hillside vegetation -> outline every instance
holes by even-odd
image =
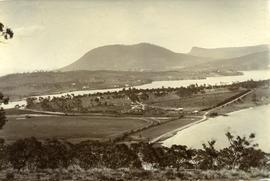
[[[2,92],[12,100],[37,95],[42,95],[79,90],[104,89],[109,88],[114,88],[139,85],[152,82],[152,81],[165,80],[197,79],[204,78],[208,76],[226,75],[239,74],[236,72],[232,72],[200,71],[192,72],[189,70],[182,70],[180,71],[154,72],[145,72],[111,71],[79,71],[57,72],[42,72],[26,73],[12,74],[0,77],[0,91]]]

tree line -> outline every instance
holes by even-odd
[[[147,89],[125,88],[119,91],[90,94],[80,95],[69,94],[64,96],[58,97],[38,97],[40,98],[34,97],[27,98],[27,108],[39,108],[43,110],[51,111],[70,112],[89,112],[91,109],[91,107],[104,106],[118,106],[117,103],[114,103],[114,100],[121,99],[127,99],[131,102],[144,102],[148,101],[151,97],[154,98],[162,97],[172,93],[176,94],[179,97],[186,97],[191,96],[198,93],[203,94],[210,89],[227,88],[231,91],[241,89],[239,88],[251,89],[262,86],[269,86],[269,80],[263,81],[256,81],[250,80],[248,81],[234,83],[230,85],[210,85],[202,84],[204,85],[193,84],[186,87],[182,87],[172,88],[171,87],[165,88],[166,87],[151,89]],[[87,98],[88,106],[82,103],[82,98]]]
[[[7,120],[4,109],[1,107],[1,104],[8,104],[9,98],[5,97],[0,91],[0,130],[1,130],[7,121]]]
[[[110,168],[114,169],[123,168],[133,168],[142,169],[145,165],[149,165],[153,168],[160,169],[174,168],[175,169],[198,169],[207,170],[236,169],[248,171],[251,168],[265,168],[269,162],[269,155],[264,152],[257,147],[258,145],[253,143],[255,136],[253,133],[248,137],[235,136],[228,132],[226,135],[229,145],[225,148],[219,150],[215,148],[215,141],[210,141],[206,144],[203,144],[203,149],[194,149],[181,145],[174,145],[171,147],[156,146],[148,143],[143,143],[117,144],[110,142],[86,141],[77,144],[73,144],[66,141],[62,141],[55,139],[48,139],[44,141],[39,141],[35,138],[29,138],[18,140],[11,144],[5,144],[3,140],[0,141],[0,165],[1,169],[12,168],[17,170],[28,169],[34,171],[40,169],[48,169],[67,168],[71,166],[78,166],[83,169],[100,168]]]

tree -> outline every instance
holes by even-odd
[[[257,101],[257,95],[254,93],[252,96],[252,101],[255,103],[257,103],[258,99]]]
[[[165,155],[166,164],[165,165],[172,168],[177,168],[178,171],[180,168],[185,169],[185,168],[189,169],[194,167],[190,161],[191,160],[194,153],[192,149],[188,149],[187,146],[181,145],[174,145],[170,148],[168,148],[168,150]]]
[[[208,141],[208,144],[203,144],[203,150],[201,151],[199,155],[203,158],[201,163],[200,164],[200,168],[203,169],[217,169],[219,152],[216,150],[215,145],[216,141],[214,140],[210,140],[212,141]]]
[[[7,121],[5,114],[5,112],[3,108],[1,106],[0,109],[0,128],[1,130]],[[8,98],[4,97],[4,96],[0,91],[0,107],[2,103],[7,104],[8,102]]]
[[[2,103],[7,104],[9,99],[4,97],[4,96],[0,91],[0,129],[2,129],[6,122],[7,121],[4,110],[1,106]],[[9,28],[5,27],[3,23],[0,22],[0,36],[2,36],[6,39],[14,38],[13,37],[14,35],[13,31]]]
[[[8,145],[8,160],[13,167],[14,169],[18,169],[19,170],[26,167],[32,170],[37,168],[39,160],[44,154],[42,146],[42,143],[37,140],[38,139],[31,137],[33,138],[29,138],[18,140],[14,143],[10,145]]]
[[[255,136],[254,132],[248,136],[250,137],[246,137],[234,136],[229,132],[227,132],[226,135],[227,138],[229,143],[229,147],[225,148],[220,151],[220,161],[230,169],[234,169],[237,168],[243,170],[247,170],[252,167],[257,168],[259,168],[265,165],[266,165],[265,153],[262,150],[255,148],[259,146],[258,145],[253,143]]]
[[[5,40],[13,38],[14,34],[14,33],[11,29],[6,27],[3,23],[0,22],[0,36],[3,36]]]
[[[5,140],[1,138],[0,141],[0,170],[2,170],[7,164],[7,151],[6,147],[7,148],[5,144]]]

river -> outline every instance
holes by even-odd
[[[233,112],[228,115],[230,116],[221,116],[214,118],[210,118],[206,121],[195,125],[181,131],[180,131],[175,135],[167,140],[163,141],[163,145],[168,146],[175,144],[187,145],[193,148],[202,148],[202,144],[209,140],[216,140],[216,148],[222,148],[229,145],[225,135],[226,132],[229,131],[235,135],[243,136],[247,136],[251,133],[255,133],[256,136],[254,141],[259,144],[259,148],[269,153],[270,151],[270,105],[264,105],[256,107]]]
[[[208,77],[205,79],[182,80],[158,81],[154,81],[151,83],[146,84],[137,86],[135,86],[135,88],[142,89],[149,89],[167,87],[171,87],[173,88],[183,86],[185,87],[192,84],[204,85],[202,84],[211,85],[230,84],[234,82],[239,82],[249,80],[251,79],[256,80],[261,80],[270,79],[270,69],[266,70],[252,71],[244,71],[243,70],[242,75],[232,76],[224,76],[212,77]],[[46,97],[50,96],[53,97],[57,97],[64,96],[68,94],[80,95],[87,94],[93,94],[99,92],[103,93],[104,92],[110,92],[119,91],[123,89],[124,88],[113,88],[115,89],[110,89],[90,90],[78,91],[68,92],[57,94],[46,95],[38,96],[39,97]],[[27,101],[23,100],[11,102],[7,105],[1,105],[6,109],[14,108],[15,105],[25,105]]]

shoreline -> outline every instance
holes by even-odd
[[[94,93],[88,93],[80,94],[81,93],[78,92],[89,91],[89,92],[92,91],[107,92],[111,90],[112,90],[112,92],[116,91],[117,92],[128,87],[117,86],[119,87],[112,87],[88,89],[84,90],[83,89],[79,90],[60,91],[52,92],[47,94],[37,95],[28,96],[18,99],[19,98],[11,99],[13,100],[8,103],[14,104],[12,103],[16,104],[19,102],[26,101],[27,98],[36,97],[51,97],[56,96],[56,97],[64,94],[66,95],[70,95],[72,94],[77,95],[92,94],[96,94]],[[129,86],[132,87],[138,87],[139,90],[140,88],[140,86],[144,86],[150,84],[154,83],[152,82],[169,81],[176,81],[195,80],[204,80],[208,78],[214,77],[218,77],[237,76],[243,76],[245,71],[237,71],[231,74],[219,74],[202,77],[196,77],[189,79],[173,79],[155,80],[145,81],[144,83],[140,84],[136,84]],[[10,109],[8,106],[4,109]],[[75,94],[78,93],[79,93],[79,94]]]
[[[247,106],[246,104],[251,102],[244,103],[240,103],[242,104],[241,107],[236,107],[233,105],[229,105],[230,109],[226,109],[227,107],[224,108],[220,107],[216,109],[222,109],[220,110],[217,110],[219,116],[211,117],[208,115],[210,112],[215,110],[215,109],[211,110],[208,111],[203,114],[202,118],[189,124],[183,126],[170,131],[159,136],[151,140],[150,143],[159,144],[163,145],[163,141],[164,141],[174,136],[179,132],[196,125],[206,121],[210,119],[216,118],[222,116],[229,116],[238,112],[256,108],[256,107],[265,106],[270,104],[270,100],[266,101],[264,101],[260,103],[255,104],[251,106]],[[231,109],[233,106],[233,110]],[[220,113],[219,111],[220,111],[222,112]]]
[[[150,143],[159,143],[164,141],[174,136],[179,132],[190,127],[201,123],[208,120],[209,117],[208,117],[204,114],[202,118],[200,120],[196,121],[193,122],[183,126],[170,131],[166,133],[161,135],[158,137],[151,140]],[[207,112],[206,112],[207,114],[209,113]]]

